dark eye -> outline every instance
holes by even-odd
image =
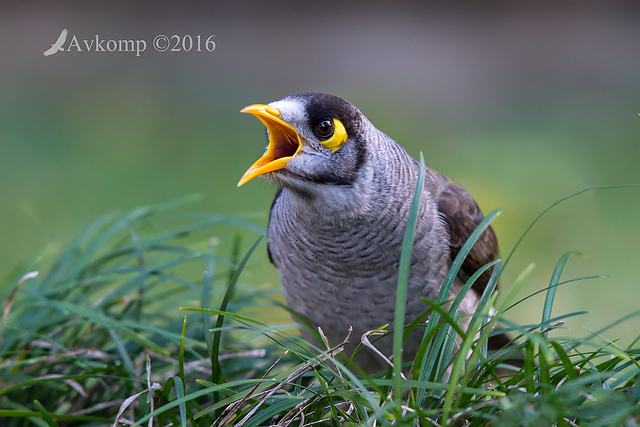
[[[334,130],[334,125],[333,120],[329,119],[324,119],[318,123],[315,128],[315,132],[318,137],[325,139],[329,137],[333,134]]]

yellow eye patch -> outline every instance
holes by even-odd
[[[326,147],[332,150],[332,151],[336,151],[347,141],[348,137],[347,133],[343,125],[339,119],[333,119],[334,129],[333,135],[329,138],[325,140],[320,140],[319,142]]]

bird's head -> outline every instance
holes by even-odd
[[[238,184],[239,187],[259,175],[280,186],[313,194],[315,187],[326,184],[351,186],[355,180],[358,172],[365,160],[366,148],[364,142],[367,134],[376,130],[355,106],[336,96],[318,93],[301,93],[292,95],[266,105],[258,104],[246,107],[240,111],[254,115],[266,126],[269,140],[266,152],[245,173]]]

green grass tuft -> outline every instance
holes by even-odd
[[[437,301],[424,301],[427,309],[421,319],[394,331],[394,369],[371,376],[359,374],[350,355],[343,354],[343,343],[327,344],[327,348],[315,348],[298,337],[292,324],[261,320],[265,312],[284,311],[274,296],[279,289],[259,289],[243,281],[244,274],[252,269],[250,257],[260,243],[262,232],[243,218],[184,211],[187,199],[137,209],[125,215],[108,214],[91,223],[48,267],[44,260],[3,286],[4,311],[0,331],[0,425],[9,427],[29,425],[47,426],[148,425],[201,426],[317,425],[498,426],[582,426],[637,425],[640,418],[640,338],[625,348],[603,336],[608,329],[623,322],[633,325],[640,310],[581,338],[561,337],[564,320],[584,313],[552,314],[556,287],[593,277],[560,279],[571,252],[561,257],[546,288],[540,323],[520,326],[501,317],[527,298],[514,302],[515,290],[488,316],[497,295],[491,293],[507,262],[496,260],[474,275],[453,302],[445,299],[462,261],[478,237],[500,212],[489,213],[456,258]],[[462,327],[465,314],[457,311],[460,302],[480,273],[493,266],[492,277],[467,330]],[[410,331],[423,326],[425,337],[408,380],[402,377],[399,347]],[[414,208],[406,235],[399,281],[396,324],[401,326],[413,230]],[[219,227],[238,229],[231,253],[224,257],[210,239]],[[490,354],[486,344],[497,322],[514,337],[510,345]],[[529,265],[512,284],[502,283],[502,287],[519,289],[533,267]],[[257,240],[242,257],[241,237],[254,235]],[[512,366],[515,357],[522,356],[522,366]]]

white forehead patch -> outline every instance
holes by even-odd
[[[278,109],[281,113],[280,118],[284,121],[296,127],[296,124],[301,124],[306,122],[307,116],[304,104],[298,100],[288,100],[284,99],[286,100],[281,100],[270,103],[269,105],[274,107]]]

